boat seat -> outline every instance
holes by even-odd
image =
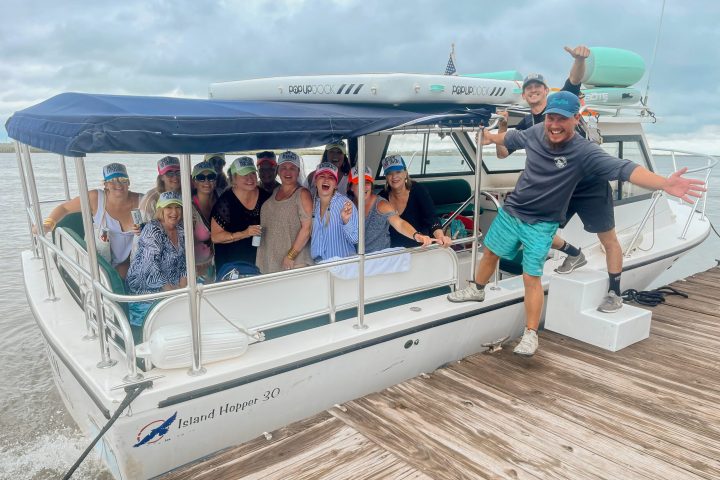
[[[453,179],[439,180],[424,182],[421,184],[428,190],[435,205],[436,216],[440,217],[453,213],[472,195],[472,191],[468,182],[462,179],[455,178]],[[460,214],[468,216],[473,216],[472,206],[469,206]]]
[[[64,252],[70,254],[74,251],[78,251],[82,253],[82,258],[75,256],[84,267],[88,269],[86,243],[83,236],[78,231],[76,219],[71,219],[63,225],[64,217],[53,232],[54,241]],[[103,257],[99,256],[97,258],[100,271],[100,282],[114,293],[125,295],[127,293],[124,280],[120,276],[116,270]],[[59,258],[57,263],[61,276],[75,298],[79,303],[81,301],[80,296],[78,279],[72,273],[72,269],[67,268]],[[127,313],[127,304],[121,304],[122,309]],[[80,226],[79,231],[84,233],[82,229],[82,221],[80,218]],[[60,229],[62,229],[63,235],[56,233]]]
[[[248,284],[219,286],[203,293],[199,306],[203,325],[216,325],[225,322],[218,312],[223,312],[227,319],[250,330],[262,329],[266,334],[268,340],[329,324],[330,302],[335,304],[337,321],[356,317],[358,290],[356,278],[340,278],[329,270],[296,270],[293,274]],[[435,248],[412,254],[409,270],[366,277],[365,285],[365,304],[367,313],[418,300],[448,293],[451,285],[456,285],[458,273],[457,257],[453,250]],[[142,342],[147,342],[156,331],[172,326],[180,326],[189,329],[188,314],[188,300],[186,296],[174,296],[161,301],[149,311],[144,327]],[[282,302],[276,300],[277,295],[281,295]]]

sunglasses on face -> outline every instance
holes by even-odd
[[[168,177],[179,177],[180,175],[180,171],[178,170],[173,170],[166,172],[164,175]]]
[[[199,182],[203,182],[207,181],[208,182],[212,182],[216,180],[218,176],[214,173],[207,174],[202,174],[195,175],[194,180]]]
[[[130,183],[129,178],[123,177],[117,177],[106,181],[109,183],[115,183],[123,185],[127,185]]]

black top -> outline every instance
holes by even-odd
[[[523,118],[515,127],[516,130],[525,130],[535,125],[543,122],[545,117],[545,108],[541,113],[534,114],[530,113]],[[580,84],[576,85],[571,83],[569,79],[566,79],[565,83],[561,91],[567,91],[574,94],[578,97],[580,94]]]
[[[411,187],[407,205],[400,217],[414,227],[418,232],[432,237],[432,232],[440,227],[435,211],[434,203],[427,189],[421,184],[413,181]],[[419,245],[415,240],[408,238],[396,231],[394,228],[390,228],[391,244],[392,247],[415,247]],[[380,194],[383,198],[388,199],[390,193],[384,190]]]
[[[242,204],[231,189],[224,192],[215,204],[212,210],[211,216],[226,232],[233,233],[243,231],[251,225],[260,225],[260,211],[263,203],[272,195],[260,188],[258,199],[254,208],[250,211]],[[215,244],[215,255],[216,271],[220,271],[224,264],[237,261],[247,262],[254,265],[256,261],[256,255],[257,247],[252,247],[252,236],[232,243],[220,244]]]

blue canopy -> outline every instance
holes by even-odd
[[[68,156],[83,156],[88,153],[117,151],[155,153],[198,153],[307,147],[372,133],[416,121],[422,124],[434,124],[474,126],[487,123],[492,107],[458,110],[458,106],[406,106],[401,109],[377,106],[249,101],[224,101],[196,99],[64,93],[16,113],[5,124],[11,138],[33,147]],[[429,113],[441,115],[428,118]]]

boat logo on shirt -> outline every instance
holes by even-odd
[[[567,161],[566,157],[562,156],[554,158],[554,162],[557,168],[561,169],[566,167],[567,165]]]

